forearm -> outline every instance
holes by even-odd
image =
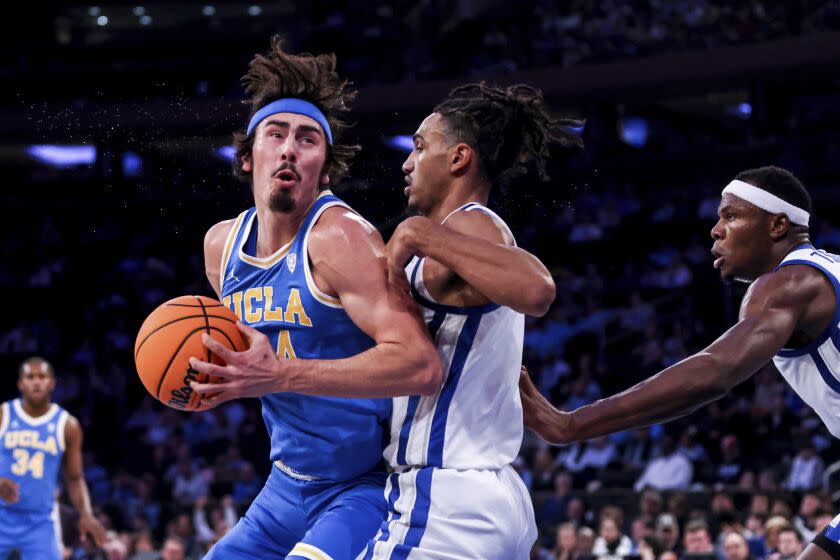
[[[728,390],[728,385],[716,381],[729,376],[720,369],[725,367],[718,359],[707,353],[701,353],[690,357],[650,378],[616,395],[601,400],[568,413],[565,434],[553,434],[562,440],[573,434],[572,440],[585,440],[602,435],[663,422],[689,414],[704,405],[723,396]]]
[[[280,362],[280,367],[291,366],[292,370],[288,378],[288,386],[282,390],[299,393],[326,396],[372,398],[433,394],[440,386],[440,365],[435,347],[423,344],[416,349],[402,343],[390,342],[378,344],[370,349],[352,357],[334,360],[294,360],[288,364]]]
[[[529,315],[544,315],[555,296],[555,286],[550,274],[541,261],[529,253],[517,247],[493,243],[480,238],[462,234],[442,227],[435,228],[435,233],[415,240],[420,253],[439,262],[451,270],[476,290],[495,303]]]
[[[67,477],[66,481],[66,485],[69,499],[72,504],[79,513],[93,515],[92,507],[87,486],[82,475],[77,477]]]

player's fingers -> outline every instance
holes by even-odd
[[[200,383],[193,381],[191,381],[190,385],[193,391],[205,395],[205,398],[215,393],[221,393],[229,384],[229,382],[213,383]]]
[[[235,362],[237,357],[237,353],[232,351],[210,336],[206,334],[202,334],[202,342],[211,352],[217,355],[227,363]]]
[[[190,367],[196,371],[226,379],[231,378],[234,371],[234,369],[228,366],[222,366],[203,361],[191,356],[189,361]]]
[[[245,324],[241,321],[237,321],[236,326],[245,337],[249,344],[249,347],[255,343],[260,337],[265,336],[261,333],[255,329]]]

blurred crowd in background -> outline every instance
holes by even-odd
[[[4,219],[0,283],[9,311],[0,321],[0,364],[7,373],[2,396],[14,397],[13,371],[28,355],[44,355],[54,364],[58,381],[54,399],[79,418],[85,431],[84,471],[97,513],[112,533],[104,553],[79,540],[73,509],[61,497],[63,532],[68,558],[196,560],[242,516],[269,473],[268,440],[257,400],[236,401],[207,412],[188,414],[169,409],[152,399],[137,380],[132,357],[135,333],[148,313],[166,299],[189,293],[213,295],[204,274],[200,240],[209,226],[250,206],[248,188],[229,181],[226,161],[205,162],[196,158],[145,169],[138,180],[125,172],[118,182],[90,180],[83,169],[41,170],[31,180],[9,188],[17,210]],[[721,187],[740,169],[774,163],[794,171],[815,196],[812,242],[820,248],[839,253],[840,145],[827,131],[806,128],[823,114],[805,111],[805,119],[788,115],[772,138],[742,132],[722,142],[686,122],[659,127],[653,114],[649,147],[622,145],[596,115],[586,115],[585,151],[555,160],[546,186],[521,182],[493,199],[493,207],[510,223],[520,245],[534,251],[551,268],[558,296],[545,317],[527,319],[524,362],[541,391],[559,408],[571,410],[620,391],[701,349],[735,321],[743,286],[721,284],[709,253]],[[540,535],[531,557],[537,559],[717,557],[728,560],[793,558],[838,511],[837,443],[770,365],[725,398],[675,422],[561,447],[549,447],[529,433],[514,465],[532,493]],[[411,83],[451,77],[474,79],[545,66],[562,68],[644,56],[778,40],[840,27],[838,2],[716,2],[709,0],[606,0],[598,2],[536,2],[528,10],[515,3],[491,12],[447,11],[447,3],[351,2],[339,8],[315,7],[294,41],[301,50],[338,52],[341,71],[358,83]],[[389,235],[404,204],[397,189],[403,152],[367,145],[351,176],[334,190]],[[376,138],[376,124],[361,122],[358,126]],[[242,93],[233,85],[223,93],[236,98]]]

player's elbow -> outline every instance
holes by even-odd
[[[441,363],[437,353],[433,346],[430,351],[420,356],[418,360],[418,366],[415,370],[414,380],[416,387],[416,394],[422,396],[428,396],[436,394],[440,387],[443,381],[443,375]]]
[[[535,305],[535,316],[542,316],[547,313],[556,297],[556,287],[552,277],[550,275],[546,274],[535,290],[536,295],[534,303]]]
[[[556,296],[556,289],[555,284],[551,276],[547,272],[531,282],[530,287],[522,294],[525,298],[524,307],[519,310],[523,313],[531,316],[540,317],[546,314],[549,310]]]

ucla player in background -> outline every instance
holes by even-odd
[[[743,171],[722,191],[718,223],[712,228],[714,264],[724,278],[752,282],[741,304],[740,321],[707,348],[626,391],[571,412],[556,411],[539,393],[524,372],[521,380],[527,425],[551,443],[565,443],[665,421],[684,415],[720,397],[771,361],[801,398],[812,407],[835,437],[840,437],[840,258],[811,246],[808,227],[812,198],[792,173],[774,166]],[[802,558],[817,559],[840,558],[840,514],[803,553]]]
[[[261,397],[263,415],[271,440],[271,458],[275,465],[262,491],[236,526],[211,549],[208,558],[226,560],[253,557],[322,560],[355,560],[384,519],[385,503],[382,494],[386,476],[382,455],[392,405],[389,398],[356,398],[435,393],[441,382],[441,367],[435,349],[409,294],[387,283],[383,240],[373,227],[325,188],[344,174],[356,147],[338,144],[338,136],[345,125],[339,118],[354,94],[335,72],[335,56],[289,55],[275,36],[268,54],[255,56],[243,80],[251,97],[251,119],[245,132],[235,135],[237,172],[252,184],[255,206],[231,220],[212,226],[205,239],[205,264],[209,280],[219,296],[245,323],[239,326],[250,341],[250,350],[240,353],[227,352],[207,336],[204,343],[226,361],[226,368],[193,359],[192,367],[224,378],[220,385],[193,384],[211,405],[242,397]],[[333,397],[315,396],[330,386]]]
[[[99,547],[106,541],[106,531],[93,514],[82,466],[82,430],[78,420],[50,399],[55,386],[55,378],[52,366],[43,358],[33,357],[23,362],[19,370],[18,388],[22,398],[3,403],[0,409],[0,497],[0,560],[4,560],[17,551],[21,560],[50,560],[62,558],[56,527],[57,521],[55,495],[59,470],[63,471],[67,494],[80,515],[79,530],[83,539],[90,535]]]
[[[567,145],[581,143],[564,125],[579,123],[551,118],[539,91],[521,84],[503,90],[480,83],[457,87],[421,124],[414,135],[414,149],[404,164],[409,209],[420,215],[404,220],[396,230],[387,246],[389,276],[396,281],[410,280],[408,288],[419,305],[442,360],[445,382],[438,393],[395,398],[390,443],[384,453],[394,471],[385,489],[390,515],[366,550],[365,559],[435,559],[470,558],[526,560],[537,535],[530,494],[510,464],[518,456],[523,434],[522,410],[518,389],[519,367],[523,348],[524,314],[542,316],[555,298],[555,285],[547,269],[537,258],[516,246],[513,235],[502,219],[486,207],[491,189],[524,171],[525,164],[534,163],[545,179],[544,167],[552,143]]]

